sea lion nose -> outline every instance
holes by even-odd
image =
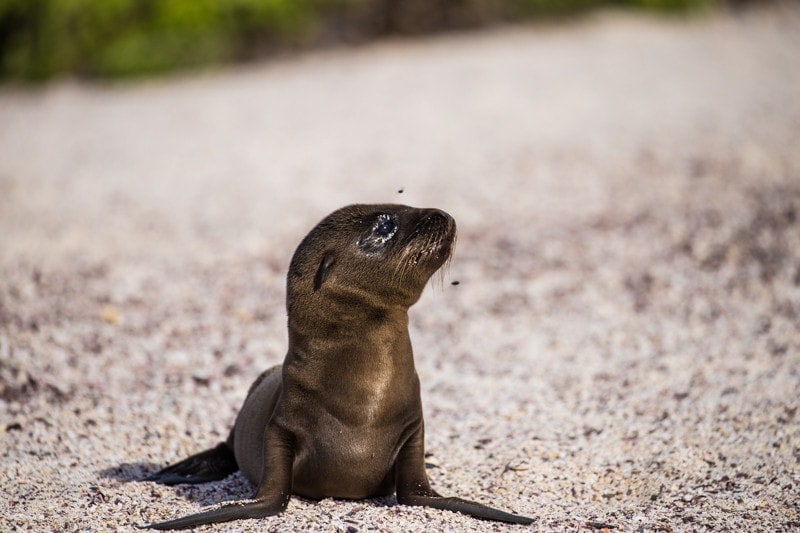
[[[427,224],[434,224],[436,223],[445,224],[448,228],[455,224],[453,217],[443,210],[435,208],[424,209],[425,213],[421,220],[422,223]]]

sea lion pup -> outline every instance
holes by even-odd
[[[528,525],[533,519],[504,512],[472,501],[440,495],[430,487],[424,464],[424,433],[419,381],[416,373],[408,330],[407,309],[418,300],[429,278],[450,258],[456,235],[455,221],[445,212],[435,209],[418,209],[401,205],[350,205],[327,216],[302,240],[291,261],[287,279],[289,348],[283,364],[264,371],[252,385],[226,442],[165,468],[146,479],[164,484],[199,483],[221,479],[239,469],[258,488],[251,500],[227,502],[190,516],[144,526],[156,529],[177,529],[212,523],[274,515],[284,511],[292,493],[312,499],[333,498],[361,499],[395,494],[399,504],[426,506],[460,512],[480,518]]]

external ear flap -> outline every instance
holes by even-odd
[[[318,290],[326,279],[335,263],[335,258],[333,253],[329,251],[325,253],[314,278],[314,283],[313,287],[314,291]]]

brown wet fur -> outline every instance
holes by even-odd
[[[324,219],[302,240],[292,259],[287,278],[289,348],[283,364],[266,370],[252,385],[227,442],[155,473],[148,480],[175,484],[182,474],[188,482],[204,482],[212,472],[216,477],[235,470],[227,459],[232,449],[236,465],[257,488],[252,500],[228,503],[194,515],[148,526],[158,529],[177,529],[215,522],[274,515],[284,510],[292,493],[318,500],[327,497],[357,499],[395,494],[400,504],[421,505],[462,512],[479,518],[524,524],[533,520],[458,498],[443,498],[430,487],[424,465],[424,427],[419,387],[408,330],[408,308],[418,300],[430,277],[450,259],[457,231],[454,220],[444,211],[389,204],[384,205],[352,205],[338,210]],[[203,465],[203,476],[196,475],[197,464]]]

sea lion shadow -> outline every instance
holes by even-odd
[[[216,504],[222,501],[243,499],[250,498],[255,489],[239,471],[222,480],[199,484],[178,484],[169,486],[163,485],[171,490],[178,496],[201,505],[209,505]],[[124,463],[97,471],[100,477],[125,483],[132,482],[151,483],[146,480],[147,476],[161,469],[163,465],[150,462],[136,462],[132,463]]]
[[[158,464],[150,462],[135,462],[133,463],[122,463],[118,465],[109,467],[98,471],[98,475],[103,478],[116,480],[121,482],[142,481],[150,474],[156,471],[161,467]]]
[[[397,506],[398,504],[396,497],[396,495],[392,494],[393,495],[370,498],[362,501],[374,507],[383,508],[387,508]],[[341,500],[344,501],[354,501],[352,500]]]
[[[222,480],[199,484],[182,484],[172,485],[167,487],[180,497],[203,506],[210,506],[223,502],[251,498],[255,489],[239,470]],[[162,465],[151,462],[133,462],[116,465],[97,471],[100,477],[124,483],[133,482],[147,483],[146,477],[162,468]],[[385,508],[396,506],[398,503],[394,494],[393,495],[357,500],[370,506]],[[310,499],[293,494],[292,498],[311,504],[319,503],[319,500]],[[334,498],[333,501],[347,502],[352,500]]]

